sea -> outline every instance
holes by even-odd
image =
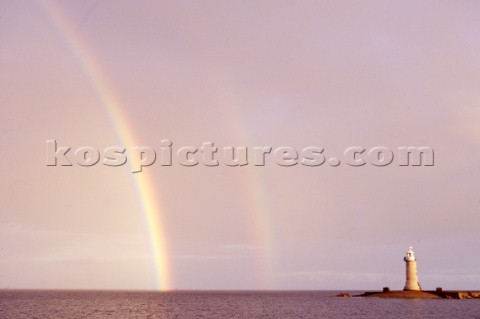
[[[19,318],[137,318],[271,318],[279,319],[284,318],[403,318],[463,318],[480,319],[480,299],[461,300],[441,299],[393,299],[354,297],[336,297],[337,291],[176,291],[166,292],[132,291],[86,291],[64,290],[18,290],[2,289],[0,293],[0,318],[14,319]],[[351,294],[362,293],[358,291],[350,291]]]

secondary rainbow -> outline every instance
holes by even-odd
[[[59,3],[49,0],[41,0],[42,7],[69,48],[87,75],[112,121],[117,135],[126,148],[137,145],[133,129],[126,120],[122,110],[124,109],[113,88],[103,72],[100,64],[95,58],[86,42],[73,26],[66,12],[61,7]],[[146,172],[131,174],[136,187],[138,203],[141,209],[143,219],[148,232],[150,249],[154,258],[153,271],[155,278],[155,287],[160,290],[167,290],[171,288],[169,280],[171,279],[169,271],[166,238],[161,217],[162,210],[159,202],[153,192],[155,186]],[[129,162],[133,168],[136,163]]]
[[[265,178],[262,175],[262,167],[256,167],[252,165],[242,175],[241,179],[245,186],[245,200],[248,204],[249,212],[250,230],[255,247],[258,249],[258,256],[256,262],[255,269],[260,273],[263,278],[261,284],[263,289],[276,289],[278,276],[278,257],[273,233],[274,225],[274,218],[271,209],[269,200],[264,183]],[[241,96],[236,90],[233,81],[221,67],[217,67],[216,71],[218,77],[222,79],[222,88],[218,91],[219,99],[223,101],[226,115],[225,119],[231,123],[230,127],[235,128],[231,133],[234,137],[235,145],[255,145],[252,141],[246,122],[244,114],[240,112],[243,102]]]

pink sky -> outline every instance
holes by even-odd
[[[167,252],[162,262],[168,263],[170,288],[189,289],[357,289],[402,288],[404,283],[404,253],[411,244],[416,252],[420,282],[423,288],[480,289],[479,187],[480,173],[480,3],[473,1],[236,1],[19,1],[0,1],[0,127],[1,131],[0,288],[57,288],[156,289],[148,232],[130,168],[126,166],[47,167],[45,140],[56,139],[62,146],[127,147],[120,134],[133,136],[139,145],[160,149],[160,140],[169,138],[175,148],[209,142],[222,146],[324,147],[327,155],[338,157],[349,146],[377,147],[430,146],[436,151],[434,167],[317,166],[282,167],[271,162],[263,167],[149,166],[142,171],[152,182],[150,189],[159,206]],[[125,117],[129,131],[120,133],[95,81],[100,73],[122,106],[116,107]],[[61,12],[77,37],[72,39],[49,12],[50,7]],[[98,65],[95,74],[89,73],[77,48],[86,48]]]

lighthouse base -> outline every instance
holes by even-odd
[[[390,291],[386,292],[378,291],[374,291],[366,292],[360,295],[355,295],[352,297],[368,297],[391,298],[401,298],[424,299],[480,299],[480,291],[451,291],[438,290],[434,291]]]
[[[407,281],[407,282],[404,287],[403,291],[420,291],[422,290],[420,284],[417,282],[414,283],[414,282]]]

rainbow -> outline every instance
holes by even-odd
[[[246,168],[245,174],[242,174],[242,181],[248,191],[245,201],[249,204],[251,232],[255,246],[258,250],[258,257],[255,266],[255,270],[259,272],[263,280],[261,284],[264,289],[276,289],[276,275],[278,271],[276,247],[274,241],[273,227],[274,219],[271,212],[268,195],[265,191],[264,178],[261,173],[264,168],[252,166]],[[241,95],[237,94],[226,73],[221,68],[216,70],[219,74],[218,77],[223,79],[223,87],[218,93],[226,108],[226,113],[231,123],[231,127],[239,126],[242,127],[247,127],[244,115],[240,112],[242,101]],[[237,143],[246,143],[254,146],[248,129],[241,129],[233,132]]]
[[[40,0],[41,5],[46,14],[53,23],[58,33],[67,44],[88,77],[92,84],[113,123],[116,133],[123,144],[126,148],[137,145],[133,130],[125,118],[122,105],[110,83],[103,72],[100,64],[90,50],[88,45],[72,25],[68,16],[58,3],[50,0]],[[171,289],[166,240],[164,225],[161,219],[161,207],[152,190],[156,188],[147,174],[143,173],[131,174],[136,187],[138,203],[141,208],[145,226],[148,231],[150,250],[154,257],[153,270],[155,278],[155,288],[159,290],[166,290]],[[136,167],[137,163],[130,161],[131,168]]]
[[[112,122],[119,139],[126,148],[139,145],[136,140],[131,125],[127,122],[123,113],[124,107],[85,39],[77,30],[72,23],[66,11],[62,9],[61,5],[53,0],[39,0],[43,9],[62,39],[66,43],[91,82]],[[254,267],[264,279],[262,286],[268,289],[275,289],[275,275],[277,271],[275,247],[273,242],[271,210],[259,167],[249,167],[242,178],[248,192],[246,200],[250,206],[249,211],[252,238],[258,251],[257,263]],[[141,209],[143,221],[148,233],[149,248],[154,259],[152,271],[155,278],[155,288],[161,290],[167,290],[172,288],[172,275],[170,271],[164,224],[161,219],[162,211],[160,203],[153,191],[156,188],[146,172],[135,174],[131,174],[137,194],[138,204]],[[217,71],[219,77],[223,79],[224,86],[220,92],[222,101],[227,109],[225,113],[229,116],[234,127],[244,122],[243,115],[239,112],[241,97],[236,94],[234,85],[229,85],[228,76],[220,67]],[[252,140],[245,130],[236,130],[237,140],[245,142]],[[132,167],[138,167],[137,162],[129,162]]]

